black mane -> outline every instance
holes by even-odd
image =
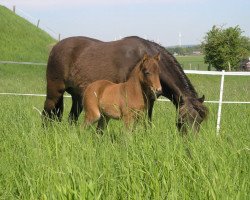
[[[184,84],[185,88],[185,91],[195,98],[198,98],[198,95],[196,91],[190,81],[187,77],[178,61],[177,61],[175,57],[162,46],[155,42],[154,41],[146,40],[137,36],[131,36],[129,37],[125,37],[127,38],[136,39],[141,41],[144,45],[148,47],[148,49],[152,49],[152,46],[158,52],[160,52],[163,59],[161,59],[165,66],[167,67],[170,64],[166,62],[170,60],[172,61],[171,65],[175,67],[170,69],[173,70],[179,74],[181,79]]]

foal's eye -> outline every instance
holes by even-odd
[[[143,73],[147,76],[151,75],[151,73],[147,71],[146,71]]]

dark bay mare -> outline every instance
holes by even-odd
[[[90,38],[84,37],[73,37],[62,40],[54,46],[49,56],[46,75],[47,79],[47,95],[44,107],[43,115],[45,120],[56,118],[61,121],[63,110],[63,95],[66,90],[72,97],[72,107],[69,116],[70,121],[76,121],[83,108],[82,100],[84,92],[87,86],[94,81],[103,79],[111,81],[115,83],[125,82],[129,77],[130,73],[146,52],[149,55],[161,54],[161,59],[159,62],[160,72],[160,78],[162,89],[162,95],[166,97],[172,101],[176,108],[178,113],[177,118],[177,126],[179,130],[186,132],[188,127],[198,131],[201,123],[207,115],[207,108],[203,105],[204,97],[198,98],[197,93],[189,80],[183,71],[180,65],[172,55],[163,47],[153,42],[135,36],[131,36],[117,41],[105,42]],[[154,101],[151,101],[148,113],[151,120]]]
[[[126,128],[131,128],[135,121],[143,117],[145,112],[147,112],[151,102],[156,100],[161,93],[162,89],[161,87],[159,75],[160,71],[158,63],[160,59],[160,55],[159,54],[153,57],[149,57],[146,53],[141,61],[138,62],[132,71],[129,78],[126,82],[120,83],[114,83],[107,80],[99,80],[92,83],[88,85],[84,93],[84,100],[83,102],[85,114],[84,125],[88,126],[98,121],[97,130],[99,132],[103,130],[107,125],[110,118],[115,119],[121,119],[124,121]]]

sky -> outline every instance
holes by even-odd
[[[135,35],[158,42],[164,46],[185,45],[199,44],[203,41],[206,34],[211,29],[213,25],[228,27],[239,25],[243,32],[243,35],[250,37],[250,0],[41,0],[0,0],[0,4],[9,7],[16,5],[18,11],[24,13],[34,20],[40,19],[42,25],[52,30],[56,33],[60,33],[62,38],[81,35],[90,37],[105,41],[110,41],[129,36]]]

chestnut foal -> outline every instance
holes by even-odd
[[[127,129],[138,117],[143,116],[140,114],[147,112],[149,107],[149,103],[156,100],[159,95],[161,94],[162,90],[159,77],[159,67],[158,63],[160,59],[160,55],[158,54],[153,57],[149,57],[146,53],[143,58],[139,61],[131,73],[129,78],[126,82],[117,84],[106,80],[99,80],[92,83],[87,87],[84,94],[84,98],[83,102],[85,113],[84,125],[87,126],[94,123],[98,121],[97,131],[101,131],[107,124],[110,118],[123,120]]]

